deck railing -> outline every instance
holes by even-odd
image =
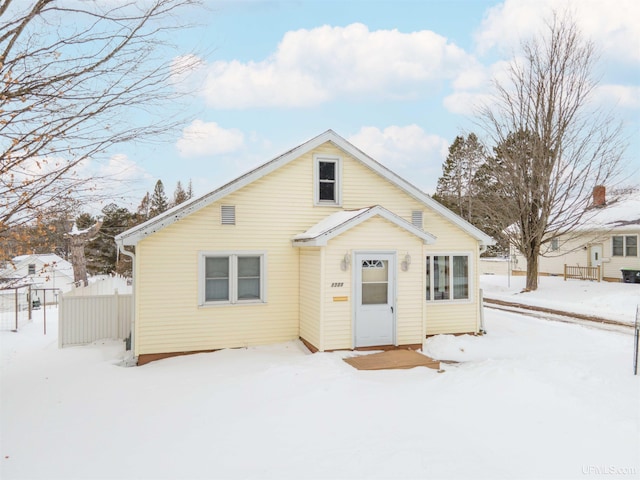
[[[564,278],[565,282],[568,278],[572,279],[591,280],[595,280],[600,282],[601,276],[601,268],[599,265],[595,267],[589,267],[573,266],[564,264]]]

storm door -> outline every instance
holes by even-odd
[[[384,345],[394,345],[395,338],[395,255],[390,253],[356,253],[355,258],[355,293],[355,320],[354,331],[355,347],[362,347]]]

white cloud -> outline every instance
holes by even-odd
[[[414,124],[406,126],[390,126],[382,130],[376,127],[363,127],[354,135],[350,136],[348,140],[372,157],[415,185],[427,191],[433,191],[441,172],[441,166],[447,155],[449,144],[447,140],[437,135],[428,134],[419,126]]]
[[[258,62],[218,61],[209,66],[204,89],[204,94],[208,104],[216,108],[241,108],[275,106],[300,107],[317,105],[338,97],[356,98],[363,95],[382,95],[388,98],[414,98],[426,94],[436,82],[457,77],[459,73],[477,64],[474,59],[444,37],[430,31],[403,33],[396,30],[384,30],[370,31],[365,25],[357,23],[342,27],[324,26],[308,30],[302,29],[286,33],[272,56]]]
[[[521,39],[525,38],[541,31],[553,10],[561,14],[566,10],[571,12],[583,34],[595,41],[604,56],[632,62],[640,61],[640,29],[636,26],[640,16],[640,3],[636,0],[617,0],[613,3],[609,0],[505,0],[504,2],[488,10],[481,27],[476,34],[476,40],[479,51],[485,52],[494,47],[507,50],[517,48]]]
[[[477,114],[479,110],[491,100],[490,94],[477,92],[458,91],[446,96],[443,101],[443,104],[448,111],[455,114],[470,116]]]
[[[173,85],[179,92],[186,93],[191,93],[201,91],[206,71],[206,63],[201,57],[191,54],[175,57],[171,63],[171,75],[170,80]]]
[[[118,181],[137,181],[141,179],[146,179],[150,178],[150,174],[147,172],[134,161],[129,158],[126,154],[114,154],[109,159],[106,164],[100,165],[97,174],[101,177],[106,177]]]
[[[214,122],[204,122],[201,120],[194,120],[191,124],[183,129],[182,135],[177,141],[176,146],[179,152],[182,157],[194,157],[209,156],[233,152],[241,149],[244,145],[244,135],[240,130],[234,129],[224,129]]]
[[[640,86],[610,85],[601,85],[595,92],[594,97],[597,102],[615,106],[617,107],[631,109],[640,109]]]

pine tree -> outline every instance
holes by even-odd
[[[188,187],[186,192],[187,198],[188,199],[194,198],[193,197],[193,192],[192,181],[190,178],[189,181]]]
[[[136,213],[139,223],[142,223],[150,218],[150,203],[151,201],[149,192],[146,193],[141,202],[137,208]]]
[[[188,193],[183,189],[181,181],[178,181],[176,187],[175,191],[174,192],[173,201],[172,206],[178,205],[189,199]]]
[[[474,214],[473,199],[476,193],[474,181],[476,173],[484,161],[485,156],[483,147],[474,133],[470,133],[467,137],[457,136],[449,149],[449,154],[443,166],[443,174],[438,181],[435,198],[449,208],[467,220],[472,221]]]
[[[150,200],[149,217],[151,218],[156,216],[162,213],[167,210],[169,206],[167,196],[166,196],[163,184],[161,180],[157,180],[153,193]]]
[[[117,247],[114,241],[114,237],[134,225],[135,221],[135,215],[125,208],[112,203],[102,209],[103,217],[103,224],[97,236],[86,245],[85,252],[87,259],[87,270],[92,274],[106,274],[119,273],[125,275],[130,275],[131,267],[129,257],[118,255]]]

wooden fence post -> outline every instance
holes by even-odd
[[[14,293],[15,313],[15,330],[13,331],[17,332],[18,330],[18,325],[19,309],[18,292],[18,288],[14,288]]]
[[[44,335],[46,335],[46,287],[43,291],[43,304],[42,309],[43,307],[44,328]]]

